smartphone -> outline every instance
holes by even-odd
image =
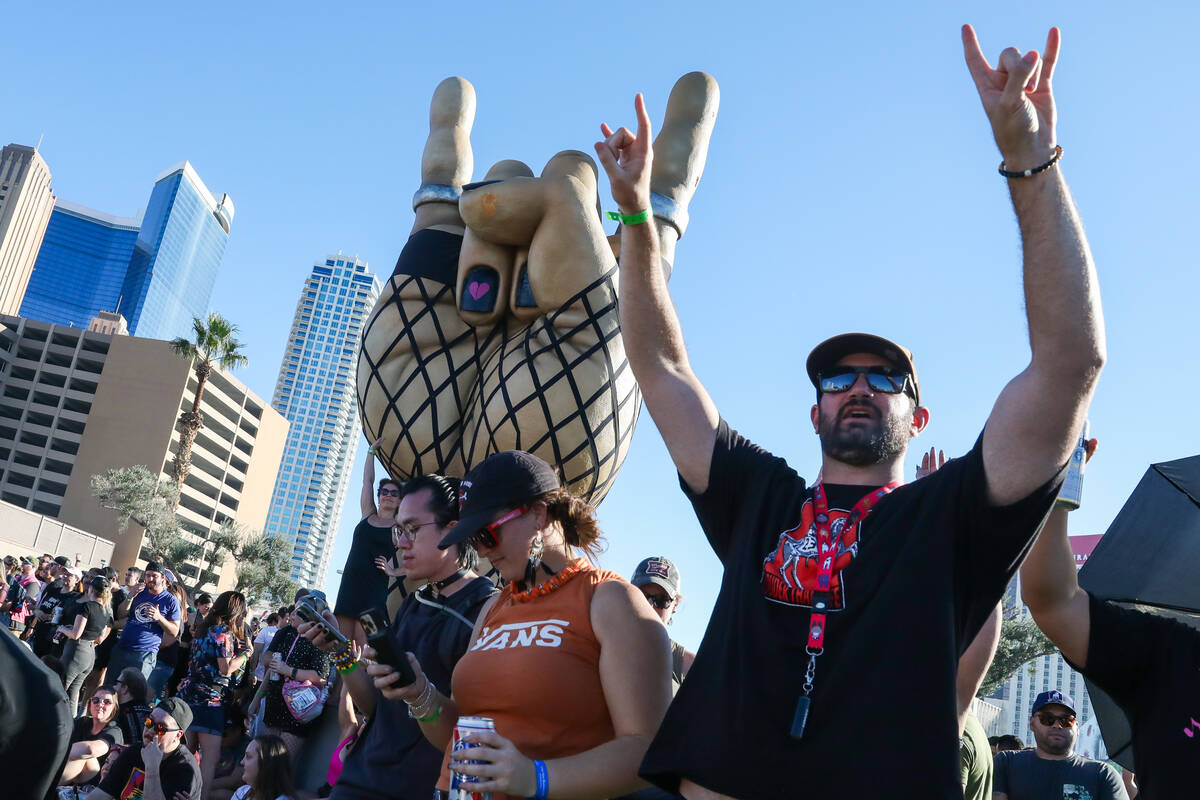
[[[348,641],[344,635],[307,604],[302,602],[296,605],[296,614],[304,621],[320,625],[325,633],[341,645],[344,646],[348,645]]]
[[[361,614],[359,619],[366,635],[366,641],[376,652],[377,662],[390,667],[400,675],[399,681],[393,685],[398,687],[410,685],[415,682],[416,678],[406,654],[399,649],[394,638],[390,633],[386,613],[377,608],[371,608]]]

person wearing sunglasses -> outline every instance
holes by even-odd
[[[1033,703],[1029,726],[1034,735],[1035,749],[999,752],[994,758],[993,800],[1043,800],[1047,798],[1089,798],[1093,800],[1128,800],[1128,795],[1118,772],[1109,764],[1080,756],[1072,752],[1079,732],[1072,698],[1057,690],[1049,690],[1039,694]]]
[[[650,213],[669,220],[674,199],[690,197],[691,186],[672,187],[670,197],[651,193],[652,176],[658,170],[645,100],[635,97],[636,133],[603,125],[596,147],[620,213],[632,219],[620,227],[619,322],[628,361],[724,574],[704,643],[646,758],[641,774],[668,790],[694,798],[795,796],[799,779],[807,796],[870,797],[879,793],[878,775],[888,774],[890,796],[961,799],[954,677],[958,658],[990,615],[1051,507],[1107,354],[1095,266],[1061,169],[1051,79],[1062,42],[1058,28],[1050,29],[1044,53],[1007,48],[994,69],[985,58],[971,26],[961,28],[962,51],[1002,156],[1001,179],[1010,191],[1022,233],[1030,363],[1001,391],[975,447],[928,478],[903,487],[906,447],[930,422],[910,351],[883,337],[849,333],[818,344],[805,365],[818,395],[808,417],[820,442],[822,480],[811,486],[786,462],[739,435],[723,417],[692,368],[665,279],[675,265],[665,263],[682,226],[642,224]],[[869,318],[874,303],[895,301],[855,281],[853,271],[796,273],[805,290],[793,314],[798,331],[841,317]],[[954,344],[964,355],[982,350],[971,339],[1000,333],[960,331]],[[796,392],[779,397],[793,410],[789,435],[803,425]],[[797,344],[780,340],[776,365],[787,371]],[[864,748],[846,746],[861,741],[864,719],[871,719],[872,735]],[[745,310],[725,310],[732,321]]]
[[[178,697],[169,697],[159,702],[144,722],[140,746],[135,743],[124,750],[110,766],[96,789],[88,796],[88,800],[124,800],[128,798],[141,798],[145,800],[174,800],[182,793],[193,799],[201,797],[202,785],[200,769],[196,759],[183,743],[184,732],[192,722],[192,714],[188,704]]]
[[[110,687],[100,687],[89,700],[85,713],[75,720],[67,762],[59,780],[59,786],[84,785],[92,782],[99,776],[103,762],[113,748],[123,746],[126,742],[117,719],[118,700],[115,690]]]
[[[358,643],[360,647],[365,643],[365,634],[358,620],[359,615],[373,607],[386,608],[388,589],[388,576],[378,564],[394,562],[395,550],[392,540],[392,530],[402,491],[401,484],[389,477],[382,478],[375,488],[375,452],[383,440],[379,438],[369,446],[364,470],[360,504],[362,518],[354,530],[351,546],[344,568],[334,611],[341,632]]]
[[[447,796],[451,771],[480,778],[470,789],[496,798],[564,796],[614,797],[645,786],[635,771],[670,699],[670,650],[665,628],[639,591],[615,573],[598,569],[591,562],[601,535],[592,507],[562,489],[557,473],[542,460],[524,451],[506,451],[486,457],[461,481],[459,521],[439,542],[443,549],[468,541],[493,567],[507,585],[486,604],[475,625],[471,645],[454,668],[449,696],[428,677],[418,659],[412,659],[416,681],[397,688],[398,674],[377,665],[367,668],[385,697],[405,700],[429,741],[446,752],[438,785],[439,796]],[[496,730],[472,735],[471,763],[460,761],[450,742],[458,718],[467,715],[493,718]]]
[[[638,564],[631,579],[632,585],[638,588],[665,625],[669,625],[684,596],[680,592],[681,580],[680,573],[674,562],[664,557],[659,556],[645,559]],[[671,661],[673,694],[677,692],[694,659],[695,654],[671,639]]]

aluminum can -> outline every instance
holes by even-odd
[[[462,739],[468,734],[495,730],[495,724],[491,718],[474,716],[460,716],[455,727],[453,735],[452,758],[454,753],[479,745],[473,745]],[[480,781],[477,777],[461,774],[451,769],[449,800],[492,800],[492,792],[472,791],[471,785]],[[476,761],[469,761],[466,763],[484,763]]]
[[[1086,461],[1086,443],[1089,437],[1090,429],[1090,421],[1085,419],[1081,435],[1070,461],[1065,479],[1056,502],[1056,507],[1071,511],[1081,507],[1083,480]]]
[[[60,605],[54,608],[51,615],[51,623],[56,625],[60,623],[62,617],[63,611],[63,607]]]

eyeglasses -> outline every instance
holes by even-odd
[[[400,539],[407,539],[410,543],[415,544],[416,537],[420,529],[427,526],[438,525],[438,522],[434,521],[407,526],[396,524],[392,529],[394,540],[398,543]]]
[[[1036,716],[1039,721],[1043,726],[1050,727],[1061,727],[1068,730],[1076,725],[1076,717],[1071,714],[1061,716],[1046,712],[1039,712]]]
[[[493,522],[485,526],[467,540],[475,547],[493,548],[498,546],[498,530],[504,524],[525,514],[530,509],[525,504],[514,509]]]
[[[113,705],[114,701],[110,698],[104,697],[90,697],[90,703],[104,705]]]
[[[387,496],[400,497],[400,490],[396,489],[380,489],[378,493],[380,497]]]
[[[909,374],[886,367],[878,366],[837,366],[818,374],[818,382],[821,393],[842,393],[851,389],[857,381],[858,374],[865,375],[868,385],[873,391],[891,394],[898,394],[905,391],[911,380]]]
[[[649,603],[655,608],[660,610],[664,610],[670,606],[673,602],[674,599],[666,596],[644,595]]]
[[[148,730],[153,730],[159,735],[163,735],[169,732],[181,730],[178,728],[174,728],[168,727],[165,723],[155,722],[152,717],[147,717],[145,721],[145,728]]]

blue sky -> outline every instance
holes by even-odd
[[[1063,48],[1056,79],[1063,162],[1100,269],[1110,356],[1090,416],[1102,450],[1088,470],[1084,507],[1071,518],[1074,533],[1102,533],[1149,464],[1200,451],[1191,403],[1200,391],[1193,332],[1200,278],[1195,267],[1197,149],[1194,77],[1200,70],[1193,37],[1200,15],[1192,4],[1036,3],[648,4],[631,8],[562,3],[420,5],[212,2],[178,10],[158,5],[20,4],[4,11],[6,78],[0,85],[0,141],[41,145],[60,198],[130,217],[145,205],[155,174],[186,158],[213,191],[230,193],[238,209],[211,307],[241,325],[252,364],[238,375],[263,398],[271,396],[297,294],[312,262],[339,250],[364,258],[378,274],[388,275],[409,229],[431,91],[445,75],[460,74],[475,83],[479,102],[473,138],[477,177],[501,158],[520,158],[537,170],[559,149],[589,149],[601,122],[632,124],[632,95],[643,90],[656,125],[675,78],[694,69],[709,71],[722,86],[721,110],[688,234],[680,244],[672,286],[695,368],[731,424],[812,477],[820,460],[807,415],[813,398],[802,365],[811,346],[833,333],[862,329],[891,337],[913,349],[933,421],[909,457],[909,475],[922,443],[958,454],[972,446],[1002,385],[1028,363],[1018,237],[990,131],[962,59],[958,25],[972,21],[991,60],[1007,45],[1041,49],[1050,24],[1063,28]],[[680,564],[687,598],[671,633],[691,648],[699,644],[721,573],[684,498],[651,420],[644,415],[623,473],[599,512],[609,543],[601,564],[627,575],[642,555],[665,554]],[[333,560],[340,567],[349,545],[365,448],[361,446]]]

